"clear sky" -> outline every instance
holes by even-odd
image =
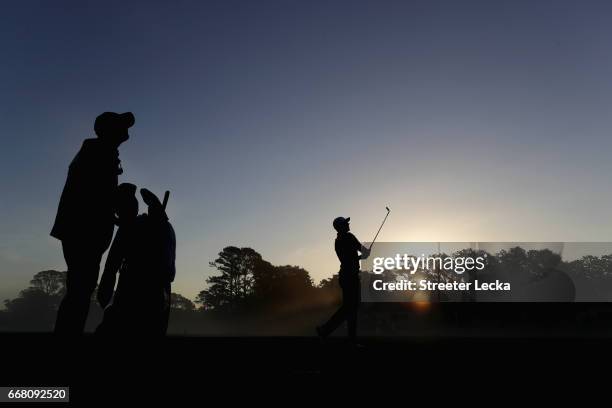
[[[177,279],[173,290],[192,298],[203,288],[209,262],[226,245],[251,246],[273,263],[305,266],[316,281],[337,272],[331,220],[338,215],[351,215],[353,230],[361,240],[371,240],[389,204],[393,211],[379,239],[386,241],[612,241],[611,147],[612,109],[612,4],[604,1],[279,1],[22,1],[5,2],[0,18],[0,189],[0,299],[15,296],[37,270],[65,268],[59,243],[48,236],[69,163],[84,139],[93,135],[93,121],[101,111],[134,111],[136,120],[131,139],[121,149],[125,180],[159,192],[172,190],[168,211],[177,233]]]

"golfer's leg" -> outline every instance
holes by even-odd
[[[94,255],[93,259],[88,259],[85,267],[83,270],[83,275],[81,279],[79,279],[79,292],[75,299],[74,328],[75,333],[82,333],[84,330],[89,311],[92,296],[96,286],[99,270],[99,259],[96,263],[96,258]]]
[[[90,264],[89,267],[84,266],[80,269],[69,272],[70,281],[67,285],[67,291],[58,311],[55,329],[55,333],[79,335],[83,332],[88,314],[92,295],[96,284],[97,271]]]
[[[347,313],[348,335],[350,341],[355,343],[357,334],[357,322],[358,310],[360,302],[360,284],[357,276],[354,281],[351,282],[349,290],[347,290],[348,299],[347,300]]]
[[[58,311],[55,329],[55,333],[70,334],[80,334],[83,332],[89,309],[92,294],[95,289],[97,281],[101,256],[96,250],[69,243],[63,243],[64,254],[68,268],[66,287],[66,293]]]
[[[67,266],[67,274],[65,286],[66,290],[58,309],[55,326],[55,333],[62,334],[70,333],[72,325],[72,315],[74,308],[74,294],[73,288],[77,285],[73,281],[73,277],[77,275],[79,266],[78,257],[78,250],[69,243],[63,241],[62,244],[63,255]]]
[[[334,313],[327,323],[324,324],[321,328],[323,335],[326,336],[330,334],[340,326],[347,318],[347,309],[348,305],[347,301],[349,301],[351,296],[350,287],[350,282],[346,282],[348,281],[345,275],[341,271],[339,278],[339,283],[342,290],[342,304],[340,308]]]
[[[334,331],[341,325],[346,318],[346,309],[343,303],[343,305],[339,307],[337,311],[333,314],[327,322],[321,326],[322,335],[326,336],[330,335]]]

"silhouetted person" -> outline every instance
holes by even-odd
[[[91,296],[96,286],[101,258],[111,242],[114,228],[114,198],[118,182],[118,175],[122,174],[118,151],[118,147],[129,138],[128,130],[135,122],[133,114],[128,112],[121,114],[106,112],[96,118],[94,128],[97,138],[85,140],[81,148],[70,165],[66,182],[60,200],[55,222],[50,235],[62,241],[63,252],[67,267],[66,293],[59,307],[54,332],[65,334],[79,334],[83,331],[89,309]]]
[[[348,327],[348,334],[350,342],[356,343],[356,336],[357,314],[361,299],[360,274],[360,259],[365,259],[369,256],[369,252],[350,231],[349,218],[337,217],[333,222],[333,226],[337,233],[337,237],[335,241],[335,251],[340,262],[339,281],[342,291],[342,305],[328,321],[321,326],[317,327],[317,333],[322,340],[328,336],[346,320]]]
[[[117,223],[119,227],[116,234],[108,254],[103,273],[97,292],[97,299],[103,309],[109,304],[112,297],[116,282],[116,275],[118,271],[123,277],[123,270],[127,269],[128,264],[127,255],[131,250],[130,245],[134,245],[136,232],[136,221],[138,216],[139,206],[136,196],[137,187],[129,183],[123,183],[117,188],[116,207]],[[109,307],[105,311],[103,323],[98,327],[97,332],[111,331],[114,325],[116,330],[118,316],[114,313],[116,308]]]
[[[176,245],[175,234],[166,214],[165,207],[154,194],[143,188],[140,193],[148,207],[148,213],[138,216],[138,201],[135,195],[137,186],[123,183],[119,188],[119,193],[117,211],[119,227],[108,256],[98,290],[98,301],[105,310],[104,319],[96,332],[103,334],[113,334],[122,333],[152,335],[164,335],[167,328],[170,304],[171,284],[175,276],[175,253]],[[117,272],[119,276],[118,288],[113,295]],[[106,308],[112,298],[113,302]]]

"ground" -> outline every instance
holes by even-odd
[[[317,391],[317,385],[348,381],[358,387],[353,391],[406,389],[417,385],[421,389],[426,385],[436,387],[462,386],[471,387],[489,380],[515,388],[530,384],[539,384],[544,379],[564,382],[587,373],[595,373],[597,367],[609,365],[612,348],[612,339],[605,337],[512,337],[366,338],[362,338],[362,347],[351,347],[341,338],[335,338],[323,345],[314,337],[170,337],[160,340],[108,340],[87,336],[74,340],[59,339],[50,334],[3,334],[0,339],[5,350],[0,385],[66,385],[70,386],[71,401],[88,402],[153,396],[171,398],[175,396],[203,398],[218,390],[218,386],[239,390],[260,384],[274,394],[281,383]]]

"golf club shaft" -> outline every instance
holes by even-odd
[[[387,213],[376,234],[369,247],[369,249],[370,251],[372,247],[384,224],[390,212],[391,211],[387,211]]]
[[[168,191],[166,191],[164,195],[163,200],[162,206],[164,210],[166,209],[169,197],[170,192]]]

